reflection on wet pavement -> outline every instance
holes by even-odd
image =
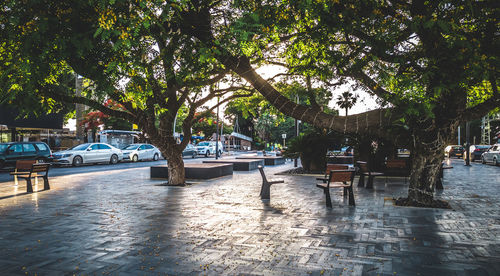
[[[16,188],[13,182],[1,183],[0,198],[0,271],[4,274],[36,274],[40,275],[83,274],[141,275],[148,274],[196,274],[321,275],[402,275],[495,275],[500,271],[499,202],[500,168],[475,164],[469,168],[454,160],[454,169],[445,171],[444,190],[438,196],[450,202],[454,210],[447,210],[395,207],[383,198],[406,195],[407,184],[400,178],[381,178],[375,181],[374,189],[355,188],[357,207],[350,207],[342,196],[342,191],[332,190],[333,209],[326,209],[322,190],[315,188],[315,176],[280,176],[286,183],[272,186],[270,202],[261,201],[259,195],[261,180],[258,171],[243,172],[185,187],[158,186],[162,181],[149,180],[149,167],[51,177],[51,190],[30,194],[22,194],[26,189],[22,180]],[[265,167],[268,176],[292,167],[288,164],[274,167]],[[7,197],[14,189],[18,190],[19,195]]]

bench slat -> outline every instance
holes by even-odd
[[[48,170],[49,166],[49,164],[34,164],[31,170],[31,172],[43,172]]]

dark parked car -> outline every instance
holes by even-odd
[[[196,157],[198,153],[196,147],[191,144],[188,144],[184,150],[183,149],[182,156],[192,156],[190,157],[194,158]]]
[[[450,145],[445,148],[445,156],[450,158],[453,157],[457,157],[459,158],[463,156],[463,153],[464,149],[462,146],[458,145]]]
[[[4,167],[9,165],[14,166],[17,160],[37,160],[40,162],[50,162],[52,153],[48,145],[42,142],[10,142],[8,143],[0,143],[0,168]]]
[[[471,145],[469,150],[470,160],[470,161],[481,160],[481,157],[484,152],[488,150],[491,146],[489,145]],[[466,150],[464,150],[463,158],[466,159]]]

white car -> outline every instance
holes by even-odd
[[[154,161],[158,160],[161,155],[161,153],[159,149],[154,146],[150,144],[131,144],[122,149],[123,155],[123,160],[131,160],[134,162],[136,162],[140,160],[154,160]]]
[[[491,162],[494,166],[500,165],[500,144],[494,144],[492,147],[482,154],[481,159],[481,160],[483,164]]]
[[[86,144],[81,144],[67,150],[53,153],[53,163],[58,164],[64,164],[69,165],[78,166],[85,163],[106,163],[115,164],[124,158],[121,150],[110,145],[102,143],[84,143]]]
[[[215,154],[216,150],[216,142],[214,141],[205,141],[199,143],[196,148],[197,149],[198,155],[205,155],[205,157],[207,157],[211,154]],[[221,142],[218,142],[218,147],[219,157],[222,153],[223,151],[223,146]]]

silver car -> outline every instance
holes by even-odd
[[[123,160],[131,160],[134,162],[136,162],[140,160],[154,160],[154,161],[158,160],[161,155],[161,153],[159,149],[154,146],[150,144],[131,144],[122,149],[123,155]]]
[[[492,164],[496,166],[500,165],[500,144],[494,144],[492,147],[482,154],[481,159],[481,160],[483,164],[488,163],[494,163]]]
[[[123,159],[123,155],[121,150],[110,145],[102,143],[84,143],[86,144],[81,144],[67,150],[53,153],[53,163],[57,164],[78,166],[82,164],[89,163],[106,163],[115,164]]]

